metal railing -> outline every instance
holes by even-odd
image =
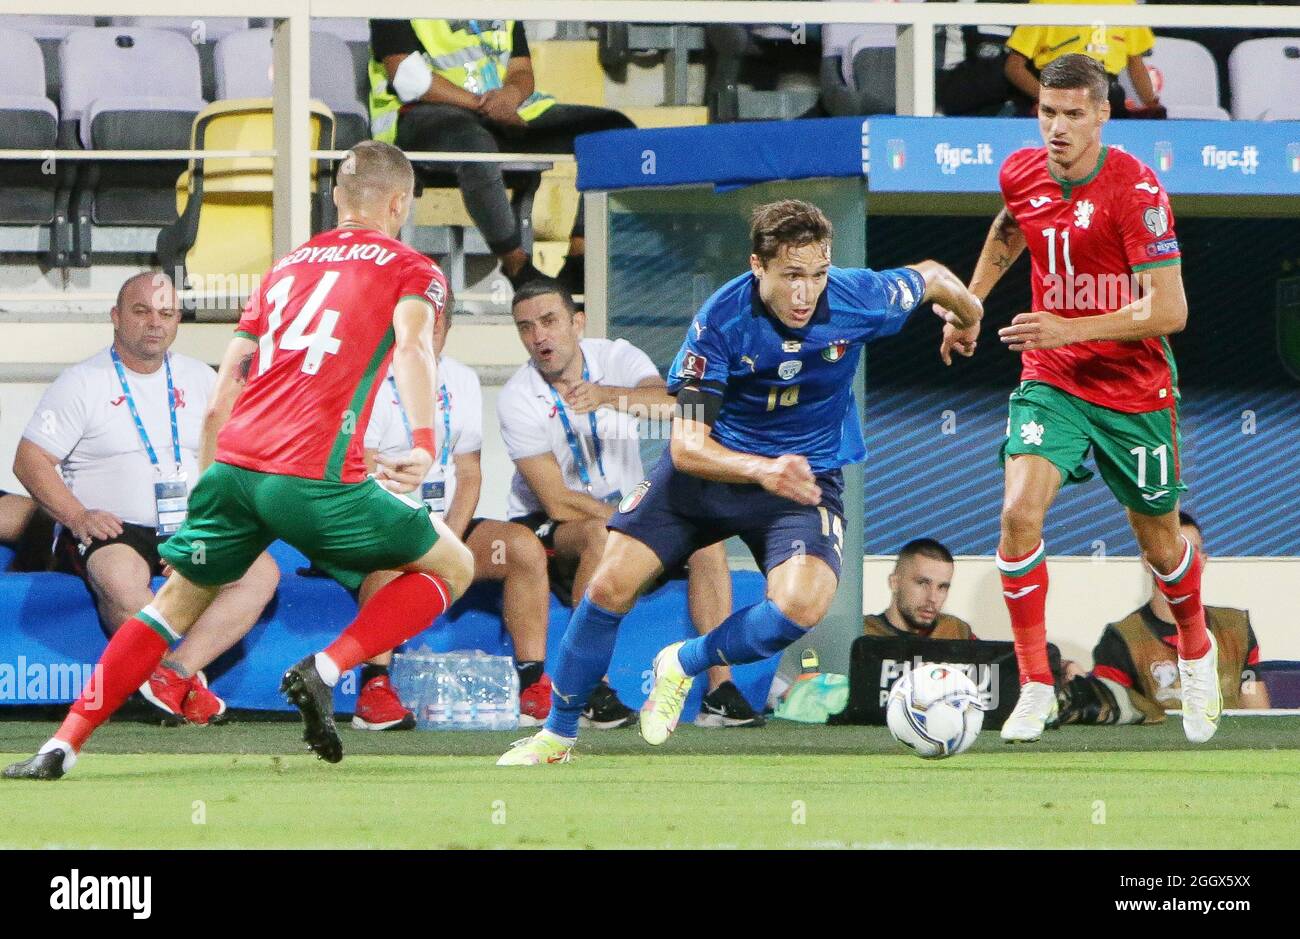
[[[1151,6],[1075,5],[1063,6],[990,3],[892,4],[849,2],[779,2],[775,0],[456,0],[372,0],[365,13],[382,18],[464,17],[601,22],[687,23],[891,24],[899,27],[896,64],[898,114],[925,115],[934,114],[934,28],[951,25],[1067,25],[1099,23],[1123,26],[1300,29],[1300,7],[1267,7],[1236,5],[1171,5]],[[311,18],[355,18],[358,9],[352,0],[200,0],[170,0],[165,11],[168,16],[242,16],[268,18],[273,22],[273,102],[274,150],[202,152],[201,157],[274,157],[273,207],[274,253],[283,254],[310,237],[311,160],[336,156],[339,151],[312,151],[309,133],[309,67]],[[10,0],[7,12],[40,15],[148,16],[162,13],[156,0]],[[130,151],[6,151],[0,151],[0,159],[44,159],[47,153],[66,159],[196,158],[193,151],[153,151],[143,158]],[[412,154],[451,161],[569,160],[566,154]]]

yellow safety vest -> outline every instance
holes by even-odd
[[[504,82],[512,47],[514,20],[481,21],[482,25],[477,33],[464,20],[414,19],[411,24],[424,49],[422,57],[433,73],[474,94],[480,94]],[[369,64],[370,91],[369,102],[372,138],[391,143],[395,141],[397,119],[402,103],[390,90],[388,76],[383,63],[372,57]],[[551,96],[535,93],[518,108],[521,119],[531,120],[556,103]],[[494,68],[496,72],[494,81],[491,73]]]

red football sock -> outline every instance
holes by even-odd
[[[357,617],[323,653],[337,665],[340,672],[347,671],[375,656],[394,648],[426,628],[450,606],[450,592],[445,582],[435,575],[419,572],[410,572],[402,575],[382,588],[360,609]]]
[[[78,700],[74,704],[54,738],[69,743],[77,753],[97,728],[106,721],[149,677],[165,655],[170,643],[169,629],[155,611],[147,609],[127,620],[112,637]]]
[[[1185,660],[1193,660],[1203,657],[1209,649],[1209,641],[1204,610],[1201,599],[1201,577],[1204,566],[1203,556],[1195,552],[1191,544],[1184,538],[1185,549],[1179,564],[1172,573],[1166,575],[1154,570],[1157,586],[1169,604],[1177,625],[1179,656]]]
[[[1010,615],[1015,648],[1021,683],[1032,681],[1053,685],[1047,652],[1045,618],[1045,607],[1049,581],[1044,542],[1040,541],[1037,547],[1028,554],[1018,558],[1005,558],[999,553],[995,559],[1001,575],[1004,600]]]

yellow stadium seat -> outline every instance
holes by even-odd
[[[598,45],[595,41],[548,40],[529,44],[536,89],[554,96],[561,103],[580,105],[605,106],[605,74],[599,62]]]
[[[703,106],[683,106],[666,105],[649,107],[623,107],[619,109],[640,129],[704,125],[708,123],[708,108]]]
[[[191,284],[206,294],[220,292],[220,284],[248,283],[265,272],[272,260],[272,215],[273,159],[268,157],[193,160],[177,181],[178,222],[160,231],[158,242],[159,261],[168,272],[180,267]],[[224,100],[210,105],[198,114],[192,127],[191,148],[198,150],[274,150],[271,98]],[[310,144],[313,149],[327,149],[333,146],[334,117],[323,103],[312,101]],[[312,191],[317,196],[313,214],[319,219],[322,209],[319,198],[329,191],[316,186],[319,165],[312,163]]]

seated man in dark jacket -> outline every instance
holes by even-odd
[[[911,541],[900,550],[895,567],[888,580],[892,599],[889,607],[881,613],[864,616],[864,634],[870,636],[913,636],[936,639],[976,639],[969,624],[955,616],[942,613],[954,572],[953,557],[946,547],[936,540],[923,538]]]
[[[1094,667],[1089,675],[1076,675],[1057,689],[1062,723],[1113,724],[1159,723],[1165,719],[1165,711],[1181,708],[1181,689],[1177,658],[1177,629],[1167,599],[1154,588],[1148,602],[1116,623],[1107,625],[1093,653]],[[1268,708],[1269,702],[1266,687],[1249,669],[1260,661],[1260,651],[1246,610],[1205,606],[1207,625],[1217,642],[1224,708]],[[1199,552],[1203,550],[1203,536],[1194,518],[1180,511],[1181,532]]]

